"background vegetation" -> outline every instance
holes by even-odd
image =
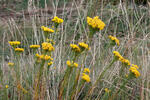
[[[13,98],[18,99],[17,94],[13,94],[15,90],[13,80],[10,69],[7,64],[8,62],[13,60],[13,53],[10,46],[9,47],[8,41],[12,40],[16,40],[21,41],[21,47],[25,48],[25,52],[21,60],[22,69],[21,70],[22,79],[21,81],[24,87],[29,91],[30,91],[30,95],[24,96],[24,100],[32,99],[31,96],[33,88],[27,85],[32,81],[32,71],[34,66],[32,63],[33,58],[27,59],[25,58],[31,56],[31,52],[29,48],[29,44],[41,44],[40,41],[43,37],[40,27],[43,25],[48,26],[52,25],[51,20],[56,15],[63,19],[64,19],[64,23],[60,26],[60,37],[55,41],[58,41],[53,57],[55,62],[50,68],[50,72],[48,77],[50,81],[46,85],[50,89],[45,99],[53,100],[57,99],[59,83],[66,68],[66,60],[68,60],[71,52],[69,48],[70,43],[76,43],[85,39],[88,32],[86,20],[87,16],[93,17],[98,16],[103,20],[106,25],[105,29],[94,36],[92,47],[92,51],[90,51],[90,58],[87,58],[85,65],[90,68],[94,67],[94,73],[90,76],[91,80],[90,84],[94,83],[96,79],[110,61],[112,57],[111,52],[116,49],[125,57],[129,59],[131,62],[140,66],[140,71],[141,75],[140,78],[136,79],[129,83],[126,87],[129,91],[125,91],[126,96],[124,96],[124,100],[150,100],[150,61],[150,19],[149,2],[146,0],[94,0],[22,0],[1,0],[0,3],[0,67],[0,99],[4,99],[6,95],[5,90],[5,85],[9,85],[9,91],[7,96],[11,99]],[[119,78],[120,63],[116,63],[113,68],[109,70],[103,79],[103,84],[99,84],[96,88],[94,93],[92,96],[93,100],[97,99],[101,99],[100,96],[104,94],[104,88],[107,87],[109,88],[114,81],[113,78]],[[117,37],[120,41],[120,47],[116,47],[111,49],[107,49],[108,39],[102,36],[106,34],[105,36],[112,35]],[[82,96],[84,96],[85,88],[82,95],[80,95],[79,99],[82,100]],[[121,93],[117,99],[123,99]],[[105,51],[105,50],[109,53],[103,53],[100,51]],[[98,60],[100,61],[95,65],[95,62]],[[97,58],[101,58],[100,60]]]

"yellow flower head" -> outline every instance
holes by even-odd
[[[90,82],[90,78],[89,75],[85,74],[86,73],[82,73],[82,79],[86,81],[86,82]]]
[[[24,52],[24,49],[22,48],[15,48],[15,51],[18,52]]]
[[[114,56],[118,59],[123,59],[123,58],[118,51],[113,51]]]
[[[54,30],[44,26],[41,26],[41,29],[45,32],[49,33],[53,33],[54,31]]]
[[[134,66],[131,66],[129,70],[130,72],[134,74],[137,79],[140,75],[140,72],[136,69],[138,68]]]
[[[44,60],[52,60],[54,59],[50,57],[52,56],[45,55],[44,58]]]
[[[48,63],[48,66],[50,66],[54,63],[52,61]]]
[[[79,47],[77,46],[79,45],[74,44],[70,44],[70,46],[72,49],[74,51],[79,53],[81,51]]]
[[[10,62],[9,61],[8,66],[14,66],[14,63]]]
[[[5,85],[6,90],[8,88],[10,87],[7,85]]]
[[[49,60],[53,60],[54,59],[50,57],[52,56],[45,55],[41,55],[37,54],[35,55],[38,59],[47,60],[45,61]]]
[[[78,67],[78,64],[77,63],[73,63],[74,68],[75,67]]]
[[[139,66],[132,64],[132,66],[138,69],[139,69]]]
[[[92,28],[98,30],[96,29],[100,30],[103,30],[105,26],[106,26],[104,22],[100,20],[98,16],[96,16],[93,18],[87,17],[87,21],[88,25],[92,27]]]
[[[71,66],[71,62],[69,60],[65,63],[70,67]]]
[[[63,19],[59,18],[56,16],[52,19],[53,22],[58,23],[58,24],[63,23]]]
[[[119,60],[124,64],[129,66],[130,65],[130,61],[122,57],[120,57]]]
[[[109,36],[109,37],[113,42],[119,46],[119,44],[120,44],[118,39],[117,38],[110,35]]]
[[[82,72],[86,73],[90,73],[90,72],[89,68],[84,68],[84,71]]]
[[[40,47],[40,45],[30,45],[30,48],[36,49]]]
[[[79,43],[79,47],[81,47],[81,48],[89,50],[90,49],[88,45],[89,44],[87,44],[83,42],[79,42],[78,45]]]
[[[11,46],[15,46],[20,45],[20,41],[9,41],[9,43]]]
[[[78,67],[78,64],[72,61],[69,61],[69,59],[66,63],[68,67]]]
[[[42,45],[42,49],[46,51],[54,51],[54,48],[51,43],[45,42],[43,42]]]

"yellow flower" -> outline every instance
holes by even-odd
[[[89,75],[85,74],[86,73],[82,73],[82,79],[86,81],[86,82],[90,82],[90,78]]]
[[[73,51],[78,52],[80,52],[81,51],[79,47],[75,44],[70,44],[70,48],[71,47]]]
[[[36,49],[40,47],[40,45],[30,45],[30,48]]]
[[[69,61],[69,60],[65,63],[69,66],[67,67],[78,67],[78,64],[72,61]]]
[[[132,64],[132,66],[138,69],[139,69],[139,66]]]
[[[75,67],[78,67],[78,64],[77,63],[73,63],[74,68]]]
[[[20,41],[9,41],[9,43],[11,46],[15,46],[20,45]]]
[[[122,63],[126,65],[130,65],[130,61],[122,57],[119,58],[119,59]]]
[[[90,73],[90,72],[89,68],[84,68],[84,71],[82,72],[86,73]]]
[[[118,39],[117,38],[110,35],[109,34],[109,38],[113,41],[119,46],[119,44],[120,44]]]
[[[58,24],[63,23],[63,19],[59,18],[56,16],[52,19],[53,22],[58,23]]]
[[[69,66],[71,66],[71,62],[69,60],[65,63]]]
[[[9,61],[8,66],[14,66],[14,63],[10,62]]]
[[[48,63],[48,66],[50,66],[54,63],[52,61]]]
[[[37,54],[35,56],[40,59],[48,61],[46,60],[52,60],[54,59],[50,57],[52,56],[45,55],[41,55]]]
[[[45,42],[43,42],[42,45],[42,49],[46,51],[54,51],[54,48],[51,43]]]
[[[24,49],[22,48],[15,48],[15,51],[18,52],[24,52]]]
[[[137,79],[140,75],[140,73],[134,65],[130,67],[129,71],[134,74]]]
[[[100,20],[98,16],[96,16],[93,18],[87,17],[87,21],[88,25],[92,27],[92,28],[98,30],[96,29],[100,30],[103,30],[105,26],[106,26],[104,22]]]
[[[87,44],[83,42],[80,42],[78,43],[81,48],[89,50],[90,49],[88,45],[89,44]]]
[[[113,51],[114,56],[118,59],[123,59],[123,58],[118,51]]]
[[[111,91],[107,88],[105,88],[105,92],[109,93]]]
[[[41,28],[44,32],[53,33],[54,31],[54,30],[44,26],[41,26]]]
[[[8,88],[10,87],[7,85],[5,85],[6,90]]]
[[[45,54],[44,60],[51,60],[52,58],[50,56],[46,55]]]

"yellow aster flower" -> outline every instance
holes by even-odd
[[[74,68],[75,67],[78,67],[78,64],[77,63],[73,63]]]
[[[14,63],[10,62],[9,61],[8,66],[14,66]]]
[[[89,68],[84,68],[84,71],[82,72],[86,73],[90,73],[90,72]]]
[[[41,26],[41,29],[45,32],[49,33],[53,33],[54,31],[54,30],[44,26]]]
[[[130,61],[122,57],[119,58],[119,59],[122,63],[126,65],[130,65]]]
[[[79,43],[79,47],[81,47],[81,48],[89,50],[90,49],[88,45],[89,44],[87,44],[83,42],[79,42],[78,45]]]
[[[135,66],[131,66],[129,70],[130,72],[134,74],[137,79],[140,75],[140,73]]]
[[[79,53],[81,51],[79,47],[77,46],[79,45],[74,44],[70,44],[70,46],[72,49],[74,51]]]
[[[69,67],[78,67],[78,64],[72,61],[68,61],[70,60],[66,61],[66,63],[68,66]]]
[[[20,45],[20,41],[9,41],[9,43],[11,46],[15,46]]]
[[[87,21],[88,25],[92,27],[92,28],[98,30],[96,29],[100,30],[103,30],[105,26],[106,26],[104,22],[100,20],[98,16],[96,16],[93,18],[87,17]]]
[[[119,43],[120,44],[118,39],[117,38],[110,35],[109,34],[109,38],[114,42],[115,42],[115,45],[116,43],[119,47]]]
[[[48,66],[50,66],[54,63],[52,61],[48,63]]]
[[[53,22],[58,23],[58,24],[63,23],[63,19],[59,18],[56,16],[52,19]]]
[[[15,51],[18,52],[24,52],[24,49],[22,48],[15,48]]]
[[[82,73],[82,77],[81,78],[87,82],[90,82],[90,78],[89,75],[88,75],[84,73]]]
[[[71,66],[71,62],[69,60],[65,63],[69,66]]]
[[[40,47],[40,45],[30,45],[30,48],[36,49]]]
[[[123,58],[118,51],[113,51],[113,53],[116,58],[122,60],[120,59],[124,59]]]
[[[51,43],[45,42],[43,42],[42,45],[42,49],[46,51],[54,51],[54,48]]]
[[[44,58],[44,60],[52,60],[51,56],[45,55]]]
[[[6,90],[8,88],[10,87],[7,85],[5,85]]]

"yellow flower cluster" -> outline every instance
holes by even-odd
[[[67,67],[78,67],[78,64],[72,61],[69,61],[69,60],[65,63],[69,66]]]
[[[87,17],[87,21],[88,25],[95,29],[103,30],[105,26],[105,23],[104,22],[100,20],[98,16],[96,16],[93,18]]]
[[[89,44],[87,44],[83,42],[80,42],[78,43],[80,47],[88,50],[90,49],[88,45]]]
[[[50,66],[54,63],[52,61],[48,63],[48,66]]]
[[[20,41],[9,41],[9,44],[12,46],[20,45]]]
[[[15,51],[18,52],[24,52],[24,49],[22,48],[15,48]]]
[[[40,47],[40,45],[30,45],[30,48],[36,49]]]
[[[54,31],[54,30],[44,26],[41,26],[41,28],[44,32],[53,33]]]
[[[63,19],[59,18],[56,16],[52,19],[53,22],[58,23],[58,24],[63,23]]]
[[[134,74],[137,79],[140,75],[140,72],[136,69],[140,68],[136,65],[132,64],[132,65],[129,70],[130,72]]]
[[[89,68],[84,68],[83,72],[86,73],[90,73],[90,72]]]
[[[46,60],[52,60],[54,59],[50,57],[52,56],[45,55],[41,55],[37,54],[35,56],[40,59],[48,61]]]
[[[119,46],[119,44],[120,44],[118,39],[117,38],[110,35],[109,34],[109,38],[113,41]]]
[[[113,51],[114,56],[124,64],[129,65],[130,65],[130,61],[122,57],[118,51]]]
[[[89,75],[88,75],[84,73],[82,73],[82,77],[81,78],[87,82],[90,82],[90,78]]]
[[[14,63],[10,62],[9,61],[8,66],[14,66]]]
[[[79,45],[74,44],[70,44],[70,46],[72,49],[72,50],[76,52],[80,52],[81,51],[79,47],[77,46]]]
[[[42,45],[42,49],[46,51],[54,51],[54,48],[51,43],[45,42],[43,42]]]

